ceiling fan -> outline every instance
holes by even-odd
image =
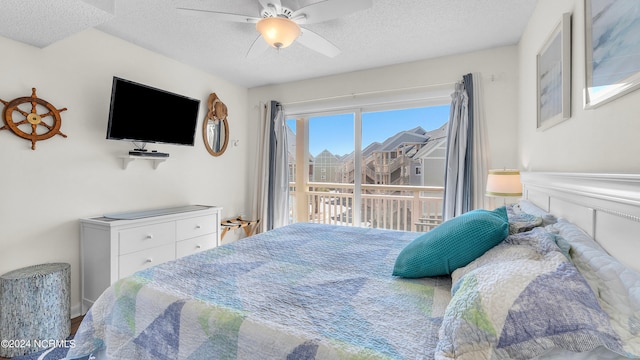
[[[334,57],[340,54],[341,50],[318,34],[299,25],[318,23],[330,20],[372,7],[373,0],[327,0],[315,3],[296,9],[291,9],[282,5],[281,0],[257,0],[263,8],[257,16],[228,13],[204,9],[186,8],[177,8],[178,10],[191,13],[197,12],[216,20],[245,23],[256,23],[256,29],[262,34],[255,39],[246,56],[252,57],[265,51],[270,46],[279,49],[285,48],[297,40],[300,44],[329,57]],[[259,41],[261,36],[265,41]]]

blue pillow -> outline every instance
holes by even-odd
[[[506,208],[503,206],[492,211],[484,210],[473,210],[446,221],[432,230],[421,235],[405,246],[396,259],[392,275],[408,278],[416,278],[451,274],[455,270],[460,267],[465,266],[505,239],[509,234],[509,226]]]

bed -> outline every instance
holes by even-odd
[[[403,252],[422,235],[418,233],[300,223],[280,228],[136,273],[114,284],[102,294],[86,315],[76,335],[74,347],[68,351],[68,359],[486,359],[515,358],[598,359],[637,358],[640,353],[640,276],[635,260],[638,254],[640,226],[640,177],[581,174],[523,173],[524,201],[508,207],[508,237],[450,275],[411,278],[392,275]]]

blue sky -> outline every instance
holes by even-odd
[[[408,130],[420,126],[428,131],[439,128],[443,124],[449,120],[449,105],[448,105],[378,112],[371,112],[363,113],[363,133],[362,140],[363,148],[375,141],[382,142],[389,137],[403,130]],[[331,116],[311,117],[309,123],[309,150],[311,155],[315,156],[326,149],[337,155],[344,155],[350,153],[354,150],[354,114],[344,114]],[[288,125],[295,131],[295,120],[287,120]]]

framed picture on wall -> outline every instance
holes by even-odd
[[[618,98],[640,87],[640,32],[640,1],[634,0],[585,0],[586,78],[586,85],[584,93],[584,107],[587,109],[596,107]]]
[[[537,130],[544,130],[570,118],[571,114],[571,14],[565,13],[537,55]]]

